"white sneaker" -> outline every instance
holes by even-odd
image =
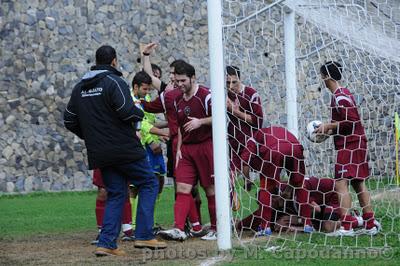
[[[215,231],[211,230],[204,236],[200,238],[203,240],[211,241],[216,240],[217,240],[217,232]]]
[[[189,233],[190,236],[195,237],[202,237],[209,233],[209,228],[202,227],[199,231],[195,231],[192,227],[190,230]]]
[[[188,238],[188,235],[183,231],[177,228],[172,228],[174,229],[164,230],[163,230],[158,233],[159,235],[168,239],[184,241],[185,240]]]
[[[341,226],[340,229],[337,230],[333,232],[325,234],[328,236],[355,236],[355,233],[353,229],[347,230],[343,229],[345,228]]]
[[[375,219],[374,222],[375,226],[370,229],[365,229],[365,228],[361,230],[360,229],[360,234],[365,234],[373,236],[377,234],[378,234],[379,231],[381,231],[381,227],[382,228],[380,223]]]

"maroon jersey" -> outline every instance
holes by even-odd
[[[163,91],[156,99],[150,102],[142,101],[143,107],[146,112],[155,113],[166,113],[167,120],[171,139],[177,135],[178,131],[178,127],[175,107],[174,102],[177,97],[182,95],[182,91],[177,88],[167,92]]]
[[[321,206],[330,206],[334,208],[339,208],[339,201],[337,193],[335,190],[335,180],[330,178],[318,178],[313,176],[311,177],[305,178],[304,183],[305,183],[305,187],[310,193],[310,198],[309,202],[313,201]]]
[[[260,97],[256,90],[250,87],[243,86],[242,91],[236,94],[230,91],[228,93],[228,98],[234,102],[238,103],[240,111],[248,115],[251,115],[251,121],[245,121],[235,116],[230,112],[228,112],[228,131],[229,137],[230,147],[238,153],[240,153],[239,149],[243,146],[245,146],[248,138],[252,137],[256,130],[262,127],[263,119],[263,114]]]
[[[279,155],[283,155],[287,156],[286,163],[289,163],[289,157],[295,157],[299,159],[303,159],[303,148],[295,136],[286,129],[281,127],[276,127],[260,128],[254,135],[254,137],[249,139],[246,147],[241,154],[242,160],[252,168],[257,171],[261,171],[264,176],[273,176],[277,173],[269,173],[276,170],[268,167],[269,164],[263,162],[273,162],[274,160],[273,156],[279,159]],[[284,167],[284,160],[283,160],[273,166],[278,167]],[[265,180],[260,178],[260,187],[264,187]],[[296,172],[303,172],[303,169],[292,169]],[[296,165],[297,168],[301,166]]]
[[[198,119],[209,117],[211,116],[211,96],[210,92],[208,88],[199,85],[195,93],[190,99],[186,100],[184,99],[182,94],[176,98],[174,104],[176,109],[178,126],[180,127],[182,136],[182,143],[200,143],[212,138],[212,130],[211,126],[203,126],[190,132],[184,131],[184,125],[191,120],[187,117],[199,118]]]
[[[353,96],[347,88],[338,88],[334,93],[331,100],[331,104],[332,122],[338,122],[337,134],[334,135],[334,139],[335,147],[338,150],[343,148],[346,143],[359,142],[357,143],[367,142],[364,129],[362,124],[360,118],[355,101]]]

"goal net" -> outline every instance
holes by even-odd
[[[295,75],[297,94],[295,101],[297,112],[294,118],[298,124],[297,138],[304,148],[306,176],[333,179],[337,152],[332,137],[321,143],[313,143],[307,139],[305,130],[309,121],[316,120],[331,122],[331,95],[320,76],[320,66],[328,61],[336,61],[343,66],[343,77],[341,84],[352,92],[364,127],[368,143],[369,178],[366,183],[371,195],[371,203],[376,219],[383,226],[377,235],[371,236],[356,230],[353,236],[332,236],[314,225],[314,230],[312,234],[302,232],[304,219],[295,218],[289,221],[291,227],[298,226],[297,230],[290,230],[277,226],[278,213],[282,212],[282,204],[272,204],[272,215],[271,219],[272,235],[257,236],[258,223],[263,220],[262,214],[254,212],[260,207],[265,208],[258,200],[261,170],[250,167],[250,177],[254,187],[249,191],[244,188],[243,168],[236,171],[233,189],[236,193],[241,204],[237,211],[232,211],[232,223],[237,224],[253,213],[255,214],[235,228],[236,242],[242,245],[254,244],[273,249],[280,249],[289,246],[336,246],[344,248],[374,247],[379,248],[400,246],[400,193],[396,179],[396,163],[394,125],[394,114],[399,111],[400,95],[400,8],[397,0],[298,0],[276,1],[259,0],[243,1],[223,0],[223,37],[225,66],[237,66],[240,70],[242,83],[255,89],[261,97],[264,118],[263,127],[278,126],[289,128],[288,122],[294,113],[288,113],[287,70],[285,64],[285,23],[285,15],[294,11],[295,61]],[[363,215],[354,189],[350,187],[353,209]],[[283,199],[285,205],[290,205],[290,200],[294,208],[292,215],[299,206],[295,195],[288,199]],[[258,142],[256,151],[253,156],[273,164],[273,161],[259,156],[261,144]],[[280,181],[287,181],[291,171],[281,171]],[[241,129],[230,131],[229,138],[236,138]],[[239,156],[241,151],[230,147],[230,156],[234,153]],[[334,190],[319,193],[325,196]],[[318,207],[325,207],[329,204],[321,203]],[[318,219],[315,211],[311,217]],[[277,196],[282,191],[277,189]]]

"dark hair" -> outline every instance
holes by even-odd
[[[191,65],[189,63],[183,62],[182,63],[176,64],[174,66],[175,70],[175,74],[180,75],[185,75],[190,78],[193,78],[191,77],[195,76],[195,68]]]
[[[174,69],[177,65],[181,64],[185,64],[186,62],[184,60],[180,59],[176,60],[174,60],[170,65],[171,69],[173,67]]]
[[[150,76],[144,71],[139,71],[141,72],[136,73],[132,81],[132,87],[133,89],[134,85],[138,85],[139,87],[143,84],[152,84],[152,80]]]
[[[96,54],[96,65],[110,65],[114,58],[115,60],[116,56],[116,52],[114,48],[108,45],[104,45],[97,49]]]
[[[227,75],[233,76],[233,75],[238,77],[240,80],[240,69],[238,67],[234,66],[227,66],[226,69]]]
[[[328,61],[330,62],[327,62],[323,65],[322,65],[320,69],[320,73],[336,81],[338,81],[342,79],[342,72],[343,68],[339,63],[332,61]]]
[[[157,70],[158,70],[160,74],[160,78],[162,76],[162,72],[161,68],[157,65],[155,64],[151,64],[152,70],[153,72]]]

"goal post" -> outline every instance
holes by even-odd
[[[226,250],[231,249],[232,245],[231,240],[231,228],[229,184],[227,138],[226,119],[226,110],[224,66],[223,46],[222,37],[222,8],[220,0],[208,0],[207,4],[208,8],[208,28],[209,44],[211,91],[212,103],[213,145],[214,165],[215,187],[216,206],[217,218],[217,228],[218,232],[217,236],[218,246],[219,250]]]

